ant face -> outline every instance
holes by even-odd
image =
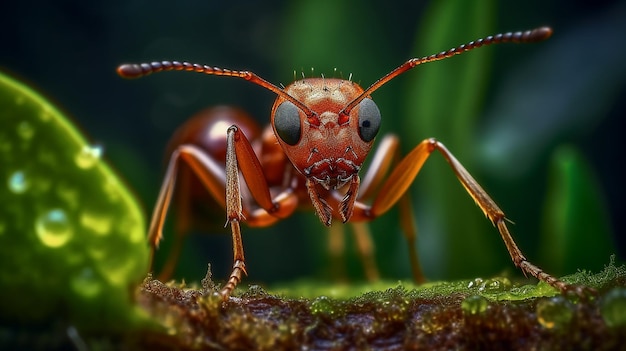
[[[359,85],[350,81],[339,79],[314,78],[296,81],[285,88],[285,92],[309,108],[314,113],[310,118],[294,104],[280,97],[276,101],[273,108],[271,124],[285,153],[298,171],[306,177],[321,185],[326,189],[339,189],[357,175],[365,159],[371,148],[381,122],[380,112],[373,100],[364,97],[357,107],[348,114],[343,113],[344,108],[352,101],[360,96],[363,90]]]

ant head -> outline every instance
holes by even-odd
[[[363,98],[357,106],[348,114],[342,113],[346,105],[362,94],[363,90],[359,85],[351,81],[341,79],[309,78],[296,81],[283,89],[287,94],[303,104],[313,115],[309,116],[289,100],[279,96],[274,103],[271,116],[271,124],[284,151],[296,169],[308,178],[328,189],[341,187],[356,175],[370,150],[381,123],[380,111],[371,98]]]

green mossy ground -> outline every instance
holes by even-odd
[[[543,283],[522,286],[510,283],[507,278],[437,283],[417,287],[400,284],[385,290],[376,290],[347,297],[356,291],[345,290],[345,297],[326,297],[337,293],[336,286],[322,286],[312,283],[298,283],[290,289],[291,295],[269,292],[257,286],[239,290],[225,303],[217,294],[209,273],[200,287],[189,287],[175,283],[165,284],[148,276],[137,292],[137,300],[162,326],[162,330],[142,334],[134,346],[163,350],[177,349],[280,350],[306,349],[313,350],[338,350],[361,349],[389,350],[424,349],[495,349],[518,350],[539,349],[560,350],[583,349],[604,350],[625,349],[626,342],[626,267],[616,267],[612,261],[602,272],[595,274],[583,272],[563,278],[569,282],[595,288],[599,294],[582,299],[575,295],[565,297]],[[295,291],[319,293],[325,289],[328,293],[306,297],[293,297]]]

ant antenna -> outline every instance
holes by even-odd
[[[124,78],[140,78],[155,73],[165,71],[189,71],[211,75],[232,77],[241,78],[265,88],[271,91],[289,101],[295,105],[306,114],[308,118],[315,118],[315,113],[309,108],[301,102],[287,93],[282,89],[264,79],[252,72],[225,69],[186,62],[172,61],[156,61],[156,62],[133,64],[122,64],[117,69],[117,73]]]
[[[349,115],[350,111],[366,97],[385,84],[394,78],[411,69],[421,64],[440,60],[464,53],[480,47],[494,44],[507,43],[532,43],[542,41],[548,39],[552,34],[552,29],[549,27],[540,27],[533,30],[503,33],[479,39],[436,54],[419,58],[414,58],[409,60],[378,80],[365,90],[351,102],[346,105],[340,113],[341,114]]]

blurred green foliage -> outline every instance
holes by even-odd
[[[10,322],[31,326],[55,322],[72,326],[81,331],[97,328],[101,330],[121,330],[141,317],[132,300],[132,289],[145,276],[147,268],[147,254],[144,219],[133,197],[122,182],[101,159],[101,147],[86,142],[84,138],[59,110],[28,87],[0,73],[0,180],[0,197],[2,201],[0,208],[0,323],[5,325]]]
[[[409,80],[402,95],[406,127],[403,131],[420,131],[416,134],[403,132],[403,139],[409,145],[417,143],[420,138],[435,137],[447,146],[472,174],[477,171],[472,162],[476,154],[474,129],[478,121],[491,71],[491,56],[493,51],[489,49],[480,49],[468,54],[416,68],[420,72],[412,72],[418,77]],[[424,254],[436,250],[450,259],[438,262],[432,258],[426,266],[431,268],[431,275],[443,277],[467,277],[478,272],[492,272],[495,267],[503,268],[502,255],[484,254],[480,252],[497,252],[503,248],[496,241],[487,239],[498,235],[454,177],[453,173],[439,154],[434,153],[416,180],[419,203],[417,208],[420,212],[418,225],[424,228],[422,237],[429,235]],[[496,1],[480,1],[475,3],[433,2],[425,12],[424,18],[416,32],[416,43],[411,56],[426,56],[494,32]]]
[[[602,263],[598,259],[615,248],[608,223],[607,210],[602,192],[600,192],[598,182],[589,165],[581,156],[577,150],[565,145],[555,150],[551,164],[551,168],[548,190],[544,204],[544,225],[540,245],[546,269],[557,271],[573,271],[577,269],[596,270],[602,269]]]

